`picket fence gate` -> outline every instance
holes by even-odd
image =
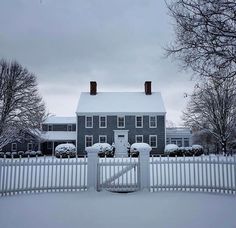
[[[99,158],[96,153],[91,153],[86,157],[82,157],[59,159],[52,157],[26,158],[11,158],[11,159],[6,158],[0,159],[0,196],[16,194],[23,194],[43,192],[87,191],[98,191],[107,190],[115,192],[129,192],[143,190],[152,192],[165,191],[171,191],[206,192],[232,194],[236,194],[236,156],[229,157],[219,156],[179,157],[167,157],[155,156],[149,157],[149,154],[140,154],[138,158]]]

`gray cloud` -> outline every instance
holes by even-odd
[[[154,89],[162,92],[165,101],[169,119],[179,123],[181,111],[184,107],[183,95],[184,91],[190,91],[193,83],[189,81],[189,75],[178,71],[176,64],[167,59],[163,58],[164,53],[163,48],[172,38],[173,31],[170,25],[170,19],[167,15],[167,11],[164,1],[148,0],[121,0],[117,1],[109,0],[72,0],[68,1],[62,0],[11,0],[2,0],[0,4],[1,11],[0,18],[0,57],[15,59],[26,66],[38,76],[40,90],[51,112],[60,115],[73,115],[80,91],[88,90],[89,80],[97,80],[99,91],[138,91],[143,90],[143,84],[145,80],[152,80]]]

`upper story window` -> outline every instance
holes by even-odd
[[[120,128],[125,128],[125,117],[123,116],[118,116],[117,119],[117,127]]]
[[[88,128],[93,128],[93,117],[91,116],[86,116],[85,119],[85,127]]]
[[[68,124],[70,125],[67,125],[67,131],[72,131],[72,124]]]
[[[136,128],[142,128],[143,126],[143,116],[136,116]]]
[[[143,143],[143,135],[136,135],[135,138],[135,142],[138,143]]]
[[[105,116],[100,116],[99,119],[99,127],[102,128],[106,128],[107,126],[107,117]]]
[[[152,128],[156,128],[157,126],[157,117],[155,116],[149,116],[149,127]]]
[[[48,131],[53,131],[53,126],[54,125],[50,124],[48,126]]]

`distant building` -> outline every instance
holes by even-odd
[[[192,133],[190,129],[188,128],[178,127],[176,128],[166,128],[166,144],[175,144],[179,146],[180,147],[188,147],[192,145]]]

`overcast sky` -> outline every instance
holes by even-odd
[[[193,83],[190,79],[190,75],[180,70],[178,63],[164,57],[164,47],[174,39],[174,33],[164,0],[0,0],[0,58],[14,59],[36,74],[38,78],[40,92],[45,100],[49,112],[60,116],[64,115],[69,116],[74,115],[79,97],[80,91],[89,91],[89,80],[96,80],[98,84],[98,91],[144,91],[144,81],[151,80],[153,85],[153,90],[161,92],[164,100],[167,112],[167,118],[180,126],[182,111],[185,105],[184,93],[192,91]]]

